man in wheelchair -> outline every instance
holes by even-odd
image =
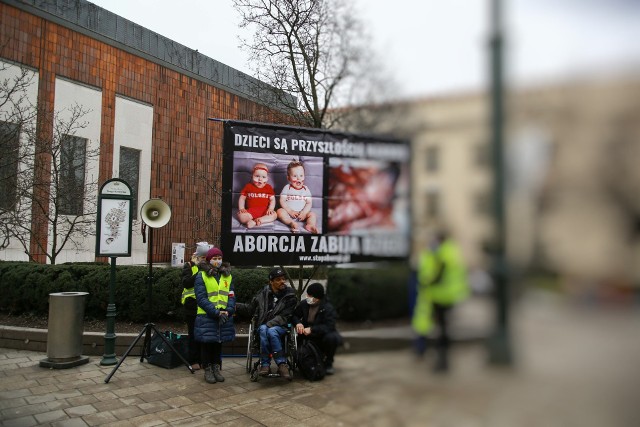
[[[286,285],[286,274],[282,268],[277,267],[271,270],[269,277],[269,284],[263,288],[257,293],[249,304],[238,304],[238,309],[250,316],[255,316],[255,326],[258,331],[260,339],[260,363],[259,376],[267,376],[271,375],[271,358],[273,358],[277,366],[277,373],[284,379],[291,380],[290,368],[287,362],[287,355],[283,345],[284,336],[288,333],[287,328],[292,314],[297,304],[297,298],[294,290]]]

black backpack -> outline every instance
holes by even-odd
[[[303,376],[310,381],[315,381],[322,380],[325,376],[326,372],[322,353],[316,344],[308,339],[301,342],[297,349],[297,364]]]

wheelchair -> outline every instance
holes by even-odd
[[[259,374],[260,364],[260,339],[256,316],[254,316],[249,325],[246,362],[246,372],[250,374],[250,381],[255,382],[262,378]],[[289,367],[289,373],[292,377],[297,365],[296,361],[297,349],[297,333],[294,326],[290,324],[286,326],[287,332],[283,337],[283,349],[285,352],[286,361]],[[281,374],[275,373],[271,373],[263,378],[279,378]]]

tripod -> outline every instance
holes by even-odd
[[[153,231],[153,227],[149,227],[149,242],[148,257],[149,273],[147,278],[148,294],[148,321],[135,339],[128,348],[118,363],[105,379],[104,382],[108,383],[117,370],[138,342],[143,335],[145,336],[141,353],[140,362],[142,362],[151,355],[151,332],[154,331],[164,342],[171,350],[184,364],[193,375],[195,371],[189,363],[173,346],[169,340],[161,333],[157,329],[154,324],[150,322],[152,303],[152,292],[153,274],[152,269]]]

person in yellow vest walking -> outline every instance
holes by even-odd
[[[210,246],[207,242],[198,242],[196,245],[196,250],[193,254],[191,260],[184,263],[182,270],[182,282],[183,290],[181,300],[184,310],[184,314],[188,332],[188,351],[189,349],[188,361],[194,370],[200,370],[200,353],[201,351],[199,343],[195,340],[194,332],[194,328],[197,311],[197,304],[195,296],[194,287],[196,275],[199,271],[198,264],[205,262],[205,258]]]
[[[467,281],[466,269],[458,246],[446,233],[441,231],[436,234],[428,249],[421,254],[418,267],[418,275],[417,296],[412,319],[412,327],[417,335],[416,346],[416,352],[421,357],[426,351],[427,337],[433,327],[433,318],[436,322],[439,330],[439,335],[436,341],[437,354],[434,372],[446,372],[449,368],[449,350],[451,343],[449,331],[451,311],[454,305],[465,299],[469,293],[469,287]]]
[[[222,343],[233,341],[235,337],[235,327],[233,322],[236,300],[229,263],[222,263],[223,252],[215,247],[208,250],[205,260],[208,264],[199,264],[200,271],[196,274],[194,289],[198,306],[195,322],[195,337],[201,346],[201,361],[205,370],[204,377],[207,383],[223,382],[225,379],[221,372],[222,358]]]

